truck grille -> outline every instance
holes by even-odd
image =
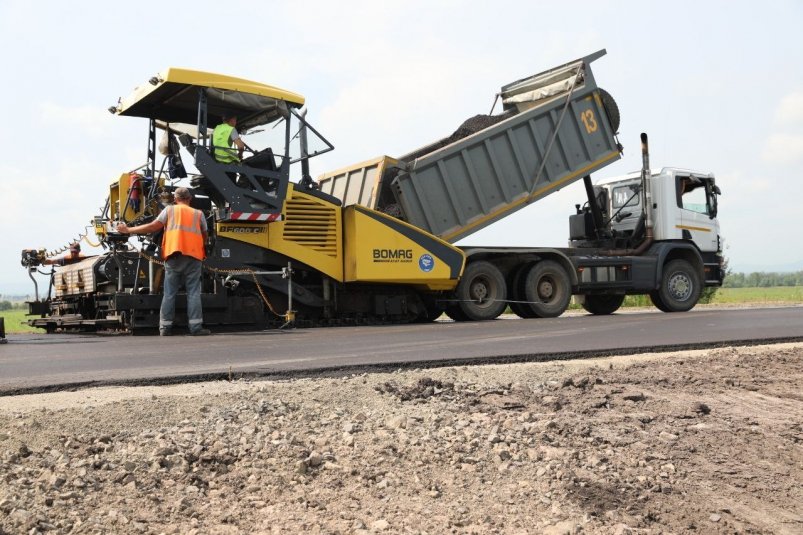
[[[295,193],[285,204],[285,221],[283,239],[311,249],[323,254],[333,257],[337,257],[337,219],[336,208],[329,204],[321,202],[307,196],[302,196]]]

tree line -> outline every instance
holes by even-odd
[[[795,272],[753,272],[748,274],[742,273],[728,273],[724,281],[723,287],[728,288],[759,287],[786,287],[803,286],[803,271]]]
[[[27,304],[22,302],[14,302],[7,300],[0,300],[0,311],[5,311],[19,309],[27,309]]]

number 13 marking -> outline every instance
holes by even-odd
[[[598,128],[598,124],[595,117],[593,110],[589,109],[580,113],[581,118],[588,134],[595,132]]]

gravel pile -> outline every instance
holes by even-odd
[[[759,532],[798,533],[803,530],[803,397],[803,344],[610,359],[589,362],[450,368],[275,382],[221,383],[140,389],[114,389],[0,399],[0,533],[179,533],[183,534],[292,533],[473,533],[525,534],[681,532]]]

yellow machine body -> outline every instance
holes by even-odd
[[[217,224],[217,236],[247,243],[279,253],[313,268],[339,282],[409,284],[430,290],[451,290],[457,285],[466,258],[461,250],[413,226],[381,213],[358,205],[342,207],[294,188],[291,183],[280,220],[265,223],[221,222]]]
[[[146,187],[150,188],[152,184],[150,180],[146,180],[140,175],[125,172],[121,174],[119,178],[110,184],[109,191],[109,219],[130,222],[146,213],[157,214],[160,208],[155,201],[145,202],[146,196],[142,188]],[[101,217],[96,217],[94,221],[94,231],[98,237],[105,236],[108,230]],[[139,189],[139,207],[132,202],[132,186]],[[164,178],[158,178],[155,188],[159,189],[163,187],[165,182]]]
[[[345,232],[345,282],[397,283],[417,285],[432,290],[451,290],[457,285],[465,262],[465,257],[462,251],[422,230],[392,217],[360,205],[352,205],[343,209]]]
[[[262,223],[244,222],[218,222],[216,230],[218,236],[243,242],[274,251],[319,270],[329,277],[338,281],[343,281],[343,266],[342,225],[341,208],[329,202],[297,190],[290,183],[281,218],[275,221]]]
[[[137,217],[144,214],[147,206],[143,199],[147,198],[141,188],[146,187],[151,187],[151,180],[146,180],[140,175],[126,173],[122,173],[118,179],[110,185],[109,202],[110,216],[112,220],[116,220],[131,221]],[[137,210],[135,208],[132,199],[136,194],[132,195],[132,187],[139,190],[139,196],[140,202]],[[164,186],[164,179],[160,178],[157,182],[156,187],[157,189]],[[152,206],[149,208],[156,208]]]

